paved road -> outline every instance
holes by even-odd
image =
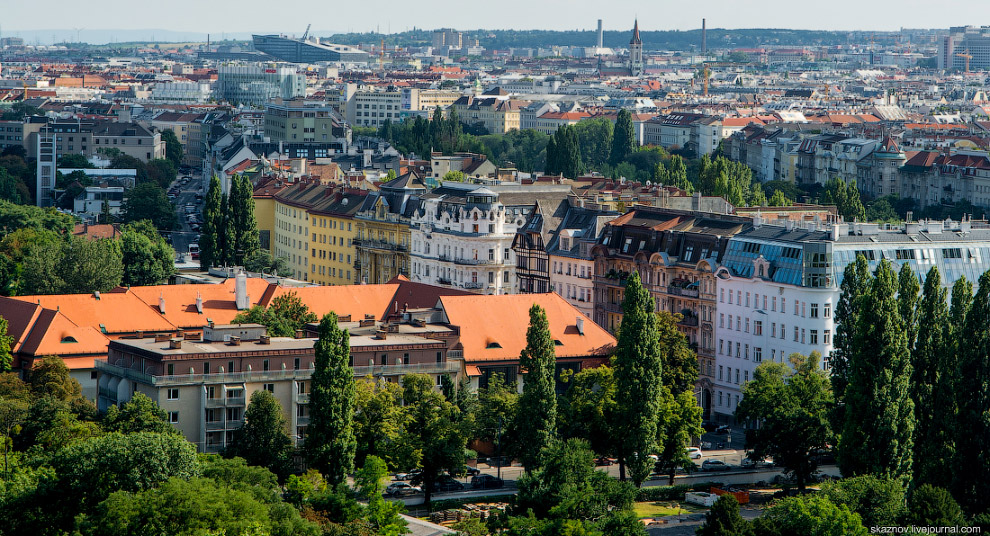
[[[181,185],[182,176],[171,186],[177,186],[180,190],[178,196],[172,201],[176,205],[177,217],[177,224],[172,233],[172,245],[178,256],[182,254],[187,262],[191,262],[188,252],[188,245],[199,241],[199,233],[192,230],[187,220],[185,205],[193,205],[197,208],[195,213],[201,215],[203,207],[203,202],[195,200],[195,196],[202,185],[202,180],[192,177],[185,185]]]

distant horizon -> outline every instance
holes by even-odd
[[[80,43],[97,46],[119,43],[143,42],[161,44],[192,42],[206,42],[209,36],[210,42],[231,41],[250,41],[251,35],[280,34],[298,38],[306,31],[269,30],[226,32],[210,32],[171,30],[151,28],[143,29],[116,29],[112,28],[87,30],[63,29],[8,30],[0,28],[0,38],[14,37],[24,39],[26,44],[55,45],[69,43]],[[903,31],[941,31],[949,28],[904,28],[896,30],[823,29],[778,27],[753,27],[725,28],[708,26],[708,32],[731,31],[748,31],[757,30],[844,33],[872,31],[885,34]],[[397,35],[412,31],[434,31],[448,27],[414,28],[388,33],[378,33],[373,30],[353,31],[310,30],[310,35],[324,38],[336,35]],[[567,29],[477,28],[456,29],[464,33],[517,31],[522,32],[537,31],[560,32],[596,32],[596,27]],[[697,28],[677,29],[658,29],[640,28],[641,32],[689,32],[701,30],[700,24]],[[629,29],[604,29],[605,33],[623,33],[633,31]],[[89,40],[85,37],[87,33],[104,39]],[[164,37],[159,39],[156,34]]]
[[[148,40],[156,33],[191,36],[222,35],[241,36],[256,33],[285,33],[301,36],[310,22],[317,29],[310,32],[323,37],[331,34],[381,32],[386,35],[416,29],[430,30],[447,27],[463,30],[511,30],[594,31],[597,19],[603,19],[606,31],[630,31],[637,17],[642,31],[687,31],[699,29],[703,17],[711,30],[776,29],[847,32],[860,31],[896,32],[902,29],[941,29],[969,24],[990,24],[990,3],[977,3],[961,0],[944,0],[936,7],[926,0],[901,0],[893,11],[886,5],[850,0],[834,0],[827,8],[801,8],[786,0],[714,0],[692,4],[615,0],[606,6],[589,0],[544,0],[540,2],[501,0],[498,9],[485,11],[484,17],[454,0],[425,0],[415,3],[404,0],[380,0],[375,3],[349,3],[328,9],[325,3],[308,0],[282,0],[275,9],[271,3],[255,0],[202,2],[198,0],[173,0],[164,7],[137,8],[131,0],[104,0],[99,10],[80,10],[77,4],[68,0],[48,0],[41,19],[37,4],[16,1],[5,7],[0,34],[46,44],[69,41],[103,44],[111,42],[102,35],[146,35],[138,40]],[[105,28],[109,14],[120,28]],[[280,28],[272,28],[272,22],[277,20]],[[161,28],[146,28],[150,23]],[[154,39],[163,43],[172,39]],[[49,28],[39,28],[40,21]]]

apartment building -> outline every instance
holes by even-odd
[[[278,399],[298,445],[303,444],[310,416],[308,403],[315,358],[314,347],[315,339],[298,334],[296,338],[275,338],[267,336],[265,327],[257,324],[213,325],[203,327],[203,336],[192,340],[161,335],[151,338],[114,340],[110,342],[107,359],[95,362],[98,373],[98,406],[101,410],[128,401],[137,391],[147,395],[167,413],[169,421],[202,452],[219,452],[231,443],[235,431],[244,424],[244,413],[253,392],[267,389]],[[350,364],[356,377],[372,376],[384,381],[397,382],[402,375],[412,373],[430,374],[440,386],[445,375],[459,376],[463,369],[460,359],[448,360],[449,346],[456,337],[456,330],[440,325],[424,326],[377,323],[373,318],[352,320],[345,316],[339,324],[350,332]]]
[[[297,72],[297,68],[277,63],[266,63],[264,64],[221,64],[217,70],[217,80],[214,86],[214,96],[219,101],[225,101],[235,105],[242,104],[260,107],[271,101],[278,99],[288,100],[306,95],[306,76]]]
[[[355,265],[357,258],[357,250],[354,242],[357,235],[356,223],[354,216],[365,202],[368,192],[362,189],[339,188],[323,189],[330,192],[322,202],[317,202],[309,211],[311,241],[310,246],[309,273],[305,279],[322,285],[351,285],[359,282]]]
[[[691,347],[698,353],[699,365],[698,398],[706,419],[711,416],[716,356],[714,318],[716,313],[717,281],[716,273],[731,237],[752,227],[752,220],[730,215],[670,210],[651,207],[635,206],[632,210],[606,224],[597,244],[591,249],[594,262],[594,321],[614,333],[621,323],[624,292],[629,275],[635,270],[655,300],[657,309],[681,316],[676,326],[687,338]]]
[[[360,88],[353,84],[346,84],[343,90],[342,99],[342,108],[347,122],[353,125],[377,128],[387,121],[394,123],[400,121],[403,101],[403,92],[392,86],[386,88],[372,87]]]
[[[451,105],[452,109],[456,110],[458,117],[463,124],[481,126],[490,133],[497,134],[503,134],[520,128],[521,120],[521,110],[530,104],[528,101],[514,100],[510,99],[508,94],[500,94],[496,91],[477,96],[470,95],[461,97]]]
[[[399,275],[410,277],[410,261],[409,248],[411,240],[410,224],[412,215],[420,206],[418,196],[428,191],[425,184],[413,170],[402,176],[379,186],[379,191],[369,194],[360,210],[355,214],[356,236],[354,240],[356,252],[355,270],[357,282],[367,284],[384,283]]]
[[[422,111],[431,112],[437,108],[444,110],[450,106],[463,95],[460,91],[436,89],[428,89],[409,87],[401,90],[402,98],[401,109],[411,111]]]
[[[338,152],[345,152],[350,144],[350,131],[346,126],[343,119],[333,107],[323,103],[312,103],[297,99],[289,101],[279,101],[265,105],[264,120],[264,134],[274,143],[302,143],[309,142],[325,144],[336,144]]]
[[[431,192],[421,195],[421,205],[411,216],[411,280],[455,288],[462,288],[485,294],[511,294],[517,292],[516,261],[512,246],[517,230],[523,226],[536,201],[554,207],[570,193],[570,187],[557,185],[539,185],[485,186],[474,184],[445,182]]]

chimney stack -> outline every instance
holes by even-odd
[[[182,339],[171,339],[170,342],[169,348],[172,349],[181,349],[182,347]]]
[[[702,55],[707,55],[706,24],[706,20],[707,19],[703,18],[702,23],[702,40],[701,49]]]
[[[196,305],[196,309],[199,314],[203,314],[203,301],[200,293],[197,291]]]
[[[162,293],[160,293],[159,302],[159,303],[158,307],[161,314],[165,314],[165,301]]]
[[[296,329],[294,334],[296,339],[300,339],[304,338],[304,331],[301,329]]]
[[[603,23],[602,19],[598,19],[597,24],[597,48],[603,48]]]
[[[584,318],[579,316],[576,319],[576,327],[580,335],[584,335]]]
[[[230,345],[233,346],[239,346],[240,344],[240,337],[238,336],[231,336],[229,340]]]
[[[235,277],[235,303],[237,310],[242,310],[250,308],[250,299],[247,293],[246,279],[247,279],[246,275],[241,269]]]

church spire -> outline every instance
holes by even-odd
[[[630,44],[642,44],[638,24],[638,18],[635,20],[633,34]]]

